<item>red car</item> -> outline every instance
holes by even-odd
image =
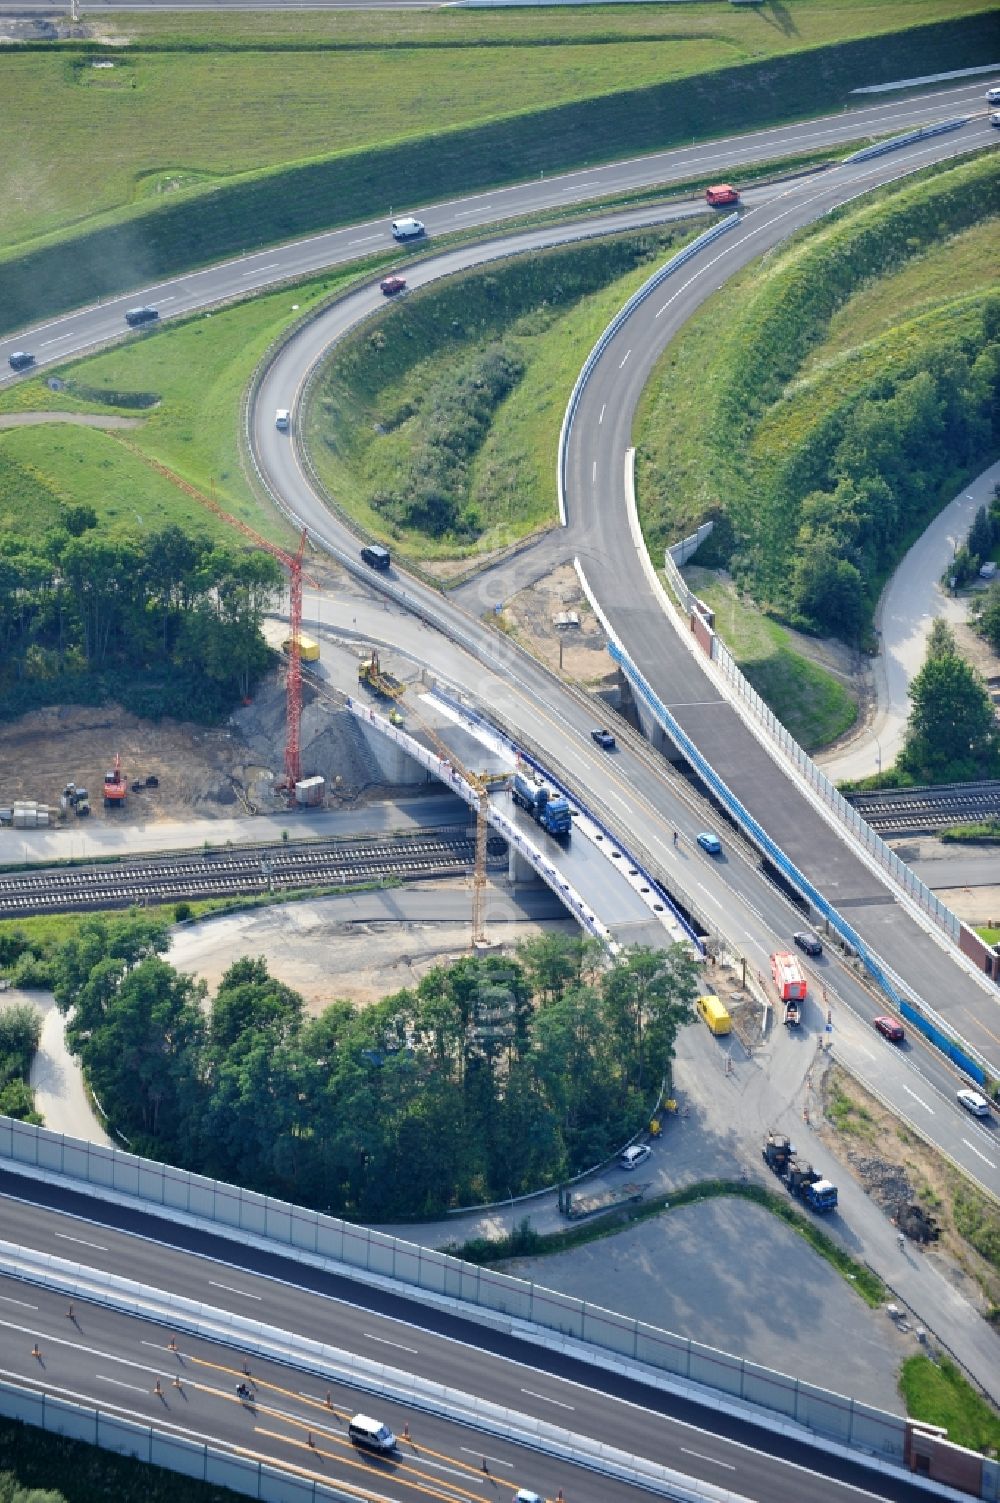
[[[873,1019],[873,1025],[878,1032],[890,1042],[899,1043],[903,1041],[905,1036],[903,1027],[892,1017],[878,1016]]]
[[[384,278],[380,283],[380,289],[385,296],[390,297],[403,291],[406,287],[406,282],[404,278],[394,275]]]

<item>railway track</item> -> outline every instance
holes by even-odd
[[[984,781],[977,783],[924,787],[901,790],[884,790],[846,795],[848,801],[877,833],[883,836],[930,833],[954,824],[967,824],[1000,818],[1000,781]]]
[[[280,844],[97,864],[0,873],[0,918],[12,918],[44,913],[96,910],[159,904],[200,898],[266,894],[270,892],[363,884],[394,876],[410,880],[456,874],[472,868],[475,856],[474,837],[448,829],[392,838],[315,843],[307,846]],[[488,865],[496,869],[506,861],[506,843],[498,836],[490,836],[487,849]]]

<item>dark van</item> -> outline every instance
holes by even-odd
[[[136,327],[158,320],[159,314],[156,308],[149,306],[144,306],[126,310],[124,317],[129,326]]]
[[[395,1450],[396,1438],[393,1432],[384,1424],[364,1414],[358,1413],[351,1419],[348,1429],[349,1440],[356,1446],[381,1454],[385,1454]]]
[[[361,558],[368,566],[381,571],[387,571],[390,566],[390,551],[382,545],[365,545],[361,550]]]

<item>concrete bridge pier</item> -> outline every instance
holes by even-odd
[[[508,879],[513,884],[537,881],[537,875],[530,863],[515,846],[509,845]]]
[[[432,781],[432,776],[400,746],[373,726],[369,726],[362,720],[357,720],[367,749],[382,781],[389,785],[408,785],[421,784]]]

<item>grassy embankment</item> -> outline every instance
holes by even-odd
[[[328,491],[363,528],[423,562],[466,557],[500,546],[555,519],[555,455],[566,397],[590,348],[611,316],[657,266],[695,232],[682,226],[625,235],[496,263],[411,295],[340,344],[311,394],[304,426],[316,468]],[[504,362],[513,371],[513,385],[487,393],[482,375],[494,361]]]
[[[35,411],[89,412],[135,418],[139,425],[126,434],[129,443],[163,463],[270,538],[287,541],[288,531],[273,509],[259,503],[241,468],[238,433],[241,398],[259,357],[282,330],[311,307],[378,266],[377,260],[334,270],[315,280],[189,319],[59,368],[59,377],[90,396],[75,395],[72,389],[52,393],[41,377],[19,383],[0,395],[0,414]],[[0,430],[0,534],[53,526],[66,503],[89,503],[102,523],[127,530],[172,525],[205,532],[235,546],[240,539],[225,523],[124,449],[111,432],[56,423]],[[93,400],[101,393],[111,400]]]
[[[772,631],[773,619],[787,614],[789,586],[801,555],[801,491],[814,483],[824,423],[863,399],[878,373],[913,367],[946,334],[950,341],[973,335],[996,276],[996,180],[992,162],[975,161],[878,201],[850,209],[734,278],[673,340],[646,392],[638,419],[640,508],[647,539],[654,553],[710,515],[721,519],[706,562],[732,560],[741,584],[762,599],[769,618],[759,622],[757,608],[726,585],[706,591],[720,610],[720,629],[750,680],[787,724],[797,704],[809,705],[818,696],[814,666],[788,654],[784,633]],[[822,701],[805,744],[815,746],[848,723],[843,691],[837,684]],[[890,539],[895,559],[952,492],[945,486]],[[824,264],[834,254],[849,268],[852,246],[866,250],[835,297],[824,291]],[[880,240],[887,270],[883,276],[864,263]],[[754,394],[739,404],[731,391],[736,381],[749,381]],[[869,599],[874,602],[889,565],[867,580]],[[967,196],[962,213],[952,220],[953,184]],[[794,472],[802,454],[801,467],[814,466],[806,480]],[[956,233],[941,240],[941,226],[952,223]],[[782,491],[774,475],[793,478]],[[923,217],[923,234],[911,233]]]
[[[993,25],[988,0],[920,0],[901,0],[874,10],[862,0],[791,1],[777,26],[768,12],[694,6],[663,12],[378,15],[283,18],[176,18],[129,18],[127,45],[51,43],[9,49],[4,136],[19,147],[0,154],[0,183],[8,250],[0,260],[0,330],[229,254],[469,190],[842,107],[860,78],[871,83],[978,63],[988,49]]]
[[[946,1358],[937,1363],[919,1354],[903,1362],[899,1385],[905,1401],[908,1415],[925,1422],[946,1427],[949,1440],[955,1444],[994,1455],[1000,1447],[1000,1415],[965,1379],[953,1362]]]
[[[795,646],[797,634],[757,609],[750,600],[742,596],[733,582],[710,571],[692,566],[688,573],[690,585],[715,613],[715,627],[758,694],[779,713],[783,724],[805,750],[810,752],[831,742],[848,730],[857,718],[858,705],[851,691],[829,671],[819,666]]]

